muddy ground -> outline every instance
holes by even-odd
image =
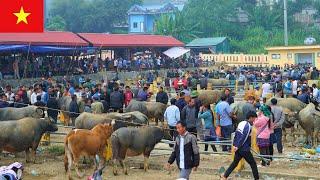
[[[36,164],[25,164],[24,154],[19,154],[16,158],[12,155],[5,154],[1,156],[0,165],[7,165],[14,162],[21,162],[25,165],[24,179],[29,180],[36,180],[40,179],[53,180],[60,180],[67,179],[64,169],[63,160],[63,144],[52,144],[49,146],[40,146],[37,156]],[[131,180],[149,179],[166,180],[177,179],[178,171],[175,164],[173,164],[171,174],[166,170],[163,167],[169,157],[170,151],[155,150],[151,153],[155,155],[150,158],[150,169],[147,173],[140,169],[143,165],[143,156],[128,158],[128,163],[130,168],[129,175],[124,175],[121,170],[119,176],[113,176],[111,166],[107,166],[103,173],[104,179]],[[260,168],[259,169],[261,179],[320,179],[319,171],[320,169],[320,161],[292,161],[285,159],[276,159],[272,162],[270,167]],[[230,155],[201,155],[201,163],[198,171],[192,173],[191,178],[192,179],[206,180],[219,179],[220,172],[223,168],[227,168],[231,161]],[[250,168],[246,164],[246,169],[239,174],[232,173],[232,179],[252,179]],[[289,143],[285,145],[284,155],[296,152],[297,153],[301,151],[301,147],[289,147]],[[93,171],[93,167],[84,166],[86,176],[80,179],[86,179]],[[60,135],[51,135],[51,141],[62,142],[64,137]],[[156,148],[164,148],[169,149],[168,144],[158,144]],[[59,132],[68,132],[70,129],[59,128]],[[77,180],[74,170],[72,170],[73,175]],[[204,149],[203,145],[200,145],[201,150]],[[218,151],[222,151],[220,147],[217,147]]]

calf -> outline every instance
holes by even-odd
[[[148,167],[148,160],[151,152],[154,148],[156,144],[160,142],[164,135],[162,129],[155,127],[146,127],[136,128],[130,127],[128,128],[121,128],[117,130],[113,133],[111,137],[113,161],[113,171],[114,175],[118,175],[116,162],[117,163],[118,160],[123,169],[125,174],[127,174],[127,168],[125,164],[124,160],[126,156],[137,156],[143,154],[144,156],[144,170],[147,171]]]
[[[76,172],[79,177],[83,177],[78,168],[78,162],[81,156],[93,156],[98,155],[101,160],[99,164],[99,170],[104,165],[105,161],[104,153],[107,143],[108,138],[110,137],[113,131],[111,124],[97,124],[92,130],[78,129],[73,130],[66,136],[64,145],[65,147],[65,152],[64,161],[65,169],[68,174],[69,179],[71,179],[71,174],[70,169],[71,171],[72,162],[75,166]],[[95,160],[95,170],[97,170],[98,166]]]

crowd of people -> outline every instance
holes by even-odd
[[[238,68],[221,68],[214,71],[204,70],[185,71],[181,69],[170,70],[162,82],[158,82],[158,91],[155,95],[155,100],[160,103],[166,104],[170,103],[165,112],[164,117],[174,141],[174,150],[168,162],[168,168],[176,159],[181,172],[180,177],[188,179],[192,168],[196,168],[199,164],[199,149],[196,143],[197,140],[209,141],[230,140],[231,134],[235,132],[233,146],[227,145],[222,145],[222,151],[235,152],[235,157],[233,162],[221,178],[226,179],[243,157],[250,165],[255,179],[259,179],[257,166],[250,151],[251,143],[252,129],[256,129],[257,144],[261,154],[267,156],[268,161],[261,161],[261,167],[270,165],[274,150],[272,145],[276,144],[278,153],[283,153],[282,136],[282,125],[284,121],[284,114],[282,108],[277,105],[277,97],[295,97],[306,104],[312,101],[320,102],[320,92],[316,83],[308,86],[308,80],[315,80],[319,78],[319,72],[315,67],[292,66],[281,69],[276,67],[267,69],[242,67]],[[30,87],[20,86],[14,91],[16,87],[6,86],[1,95],[0,108],[11,107],[21,108],[30,105],[48,107],[48,115],[57,121],[58,117],[59,99],[68,96],[72,99],[69,109],[73,126],[74,120],[81,112],[102,113],[113,111],[121,112],[134,98],[140,101],[147,101],[153,94],[149,91],[149,87],[158,76],[157,72],[151,72],[138,80],[135,85],[127,86],[116,79],[106,81],[94,82],[81,76],[75,81],[65,76],[61,82],[57,82],[50,78],[42,78],[40,82]],[[222,78],[230,80],[231,85],[233,80],[253,84],[256,91],[261,88],[261,97],[249,96],[245,105],[242,109],[244,117],[237,117],[230,106],[234,103],[233,93],[227,87],[212,111],[210,104],[202,103],[198,96],[197,85],[202,89],[206,89],[208,85],[207,78]],[[270,94],[276,98],[271,98],[271,106],[265,103]],[[172,89],[177,93],[177,97],[171,97],[169,93]],[[210,145],[213,151],[217,151],[216,145]],[[205,151],[208,151],[209,145],[205,145]],[[257,85],[263,80],[262,86]],[[235,121],[239,122],[235,128]]]
[[[192,56],[185,58],[172,59],[164,55],[146,54],[136,55],[129,59],[121,57],[115,58],[108,58],[103,59],[96,56],[70,58],[70,56],[38,56],[33,54],[29,56],[17,56],[13,57],[9,56],[5,56],[1,64],[0,75],[0,79],[9,78],[19,79],[24,78],[33,78],[58,76],[62,76],[68,74],[90,74],[102,71],[129,71],[152,70],[158,70],[161,68],[179,68],[196,67],[208,65],[208,61],[204,61],[198,56]]]

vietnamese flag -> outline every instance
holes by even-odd
[[[44,0],[0,0],[0,18],[1,22],[0,27],[0,32],[4,33],[11,32],[43,32],[44,28]]]

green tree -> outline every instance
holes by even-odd
[[[186,24],[186,19],[183,13],[179,12],[177,12],[173,14],[166,14],[161,16],[155,23],[156,31],[155,33],[161,35],[169,35],[174,37],[184,42],[189,42],[195,38],[197,38],[200,33],[202,32],[196,31],[198,24],[195,24],[191,26]]]
[[[249,10],[249,17],[250,25],[253,27],[261,27],[265,29],[265,30],[269,30],[269,31],[276,28],[282,28],[283,26],[283,12],[278,7],[277,9],[273,8],[271,9],[265,6],[259,6]]]
[[[203,37],[211,36],[214,34],[228,34],[229,28],[233,23],[229,20],[234,17],[236,13],[236,10],[239,6],[239,0],[223,0],[225,1],[217,0],[189,0],[184,9],[185,17],[189,25],[199,24],[197,28],[198,31],[203,32]]]
[[[55,0],[50,10],[50,14],[52,17],[57,16],[61,16],[65,20],[66,24],[66,30],[76,32],[112,32],[114,24],[118,24],[125,23],[127,19],[127,12],[133,4],[141,4],[142,0],[94,0],[90,1],[86,0]]]
[[[65,31],[66,29],[66,23],[64,19],[60,16],[55,16],[51,18],[50,19],[46,27],[47,30],[52,31]]]

